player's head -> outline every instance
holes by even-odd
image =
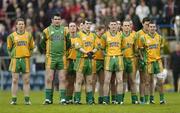
[[[82,18],[78,18],[77,21],[77,26],[79,31],[82,31],[84,27],[84,22]]]
[[[102,36],[104,34],[105,30],[105,26],[104,25],[100,25],[96,27],[96,33],[98,36]]]
[[[54,13],[51,18],[52,24],[55,26],[60,26],[61,22],[61,18],[59,14],[60,13]]]
[[[121,21],[117,20],[119,21],[115,21],[117,22],[117,27],[118,31],[122,31],[121,30],[122,25],[121,27]]]
[[[25,20],[22,18],[17,18],[15,23],[16,25],[16,30],[19,31],[24,31],[25,29]]]
[[[75,22],[70,22],[69,25],[69,32],[71,33],[75,33],[77,31],[77,27]]]
[[[89,32],[90,30],[90,29],[92,22],[88,19],[87,18],[84,22],[83,29],[84,27],[85,31]]]
[[[129,20],[130,26],[130,31],[134,30],[133,29],[133,21],[131,20]]]
[[[144,17],[146,18],[143,18],[142,22],[143,28],[145,31],[149,31],[148,30],[150,19],[148,17]]]
[[[115,19],[111,19],[109,23],[109,27],[110,31],[114,31],[113,32],[117,31],[117,23]]]
[[[129,19],[125,19],[123,22],[122,26],[123,30],[123,32],[129,32],[131,28],[130,27],[130,20]]]
[[[149,24],[149,32],[150,34],[154,34],[155,33],[157,28],[155,23],[152,21],[150,21]]]

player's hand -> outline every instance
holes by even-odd
[[[93,59],[93,57],[94,53],[91,51],[87,53],[87,55],[89,59]]]

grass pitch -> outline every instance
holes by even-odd
[[[130,93],[125,94],[125,104],[123,105],[86,105],[85,102],[85,95],[82,95],[82,99],[83,105],[60,105],[58,104],[59,96],[58,92],[54,92],[54,104],[50,105],[42,105],[42,104],[44,100],[44,92],[42,91],[31,91],[31,97],[32,105],[26,106],[28,105],[24,105],[24,98],[23,93],[22,91],[18,92],[18,96],[17,105],[10,105],[11,95],[10,91],[0,91],[0,113],[180,113],[180,93],[166,93],[165,96],[167,103],[166,105],[160,105],[159,102],[159,97],[158,93],[156,93],[155,100],[156,104],[154,105],[132,105],[131,102],[130,97]]]

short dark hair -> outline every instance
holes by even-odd
[[[112,22],[116,22],[117,24],[117,19],[113,18],[114,17],[109,17],[109,23]]]
[[[155,22],[151,21],[149,21],[149,24],[157,24]]]
[[[19,21],[23,21],[25,24],[25,22],[24,18],[17,18],[15,22],[16,25]]]
[[[105,26],[104,25],[100,25],[96,27],[96,31],[97,29],[98,31],[102,29],[105,29]]]
[[[132,19],[128,19],[128,18],[124,20],[122,24],[122,26],[124,22],[130,22],[131,20]]]
[[[57,12],[56,12],[52,14],[51,19],[52,19],[56,16],[60,17],[60,14]]]
[[[143,24],[148,21],[149,23],[150,19],[148,17],[144,17],[146,18],[143,18],[142,22]]]

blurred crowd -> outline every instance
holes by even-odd
[[[26,21],[26,30],[33,33],[33,35],[35,38],[35,43],[39,42],[40,36],[41,31],[50,24],[51,20],[50,19],[51,15],[55,12],[59,12],[63,20],[62,21],[63,24],[66,25],[71,21],[78,21],[83,18],[87,18],[93,21],[97,25],[102,24],[106,24],[109,17],[112,17],[122,21],[126,18],[132,19],[134,26],[134,30],[138,31],[142,27],[141,23],[141,19],[148,16],[159,25],[167,25],[172,22],[174,17],[180,13],[179,0],[0,0],[0,56],[4,56],[8,55],[6,49],[6,39],[8,34],[15,30],[14,25],[15,19],[19,17],[24,17]]]

